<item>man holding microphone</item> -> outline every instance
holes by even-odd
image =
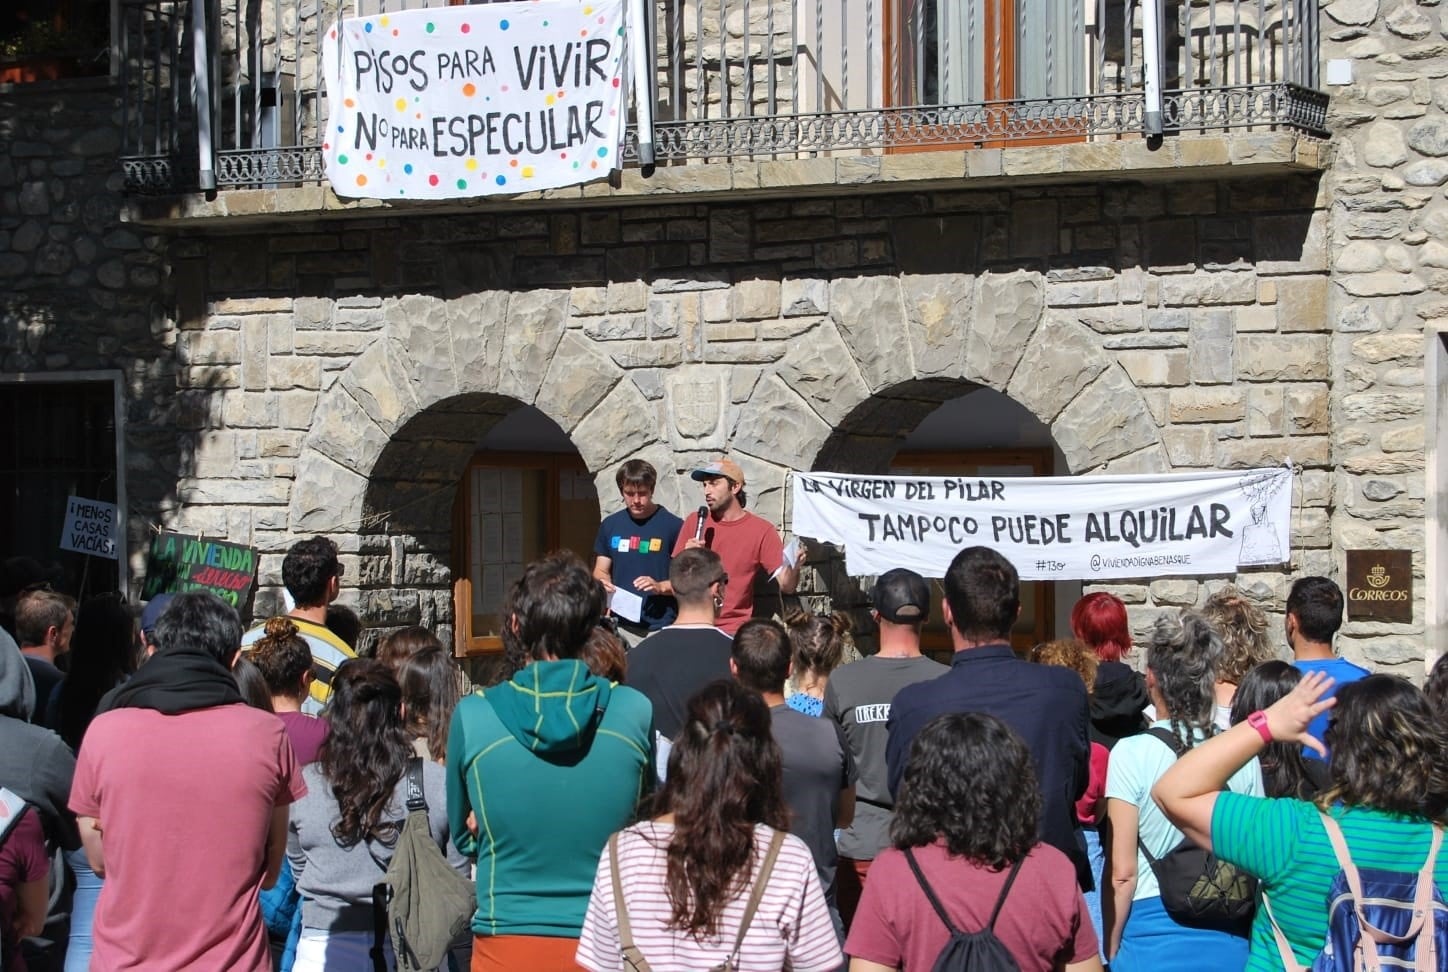
[[[673,549],[674,556],[684,550],[703,547],[715,552],[721,560],[727,576],[716,626],[732,637],[741,625],[753,616],[755,580],[761,571],[777,582],[783,594],[793,593],[797,586],[802,553],[792,562],[786,562],[783,544],[779,533],[771,523],[745,509],[747,500],[744,475],[739,465],[727,457],[721,457],[691,472],[691,478],[702,483],[704,505],[686,518]]]

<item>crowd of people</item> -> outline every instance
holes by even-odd
[[[75,602],[43,585],[18,592],[0,635],[0,951],[5,969],[379,970],[398,960],[376,897],[412,811],[425,810],[423,838],[476,893],[470,925],[453,939],[439,970],[922,970],[931,969],[1150,970],[1348,968],[1378,949],[1397,967],[1448,969],[1448,849],[1448,665],[1435,666],[1424,688],[1353,665],[1334,650],[1344,596],[1328,577],[1299,577],[1287,597],[1282,647],[1261,608],[1233,586],[1215,591],[1200,609],[1161,612],[1136,648],[1124,602],[1108,592],[1087,593],[1070,612],[1071,636],[1022,651],[1011,644],[1022,601],[1014,565],[986,546],[961,549],[943,575],[941,610],[952,648],[948,665],[927,656],[921,638],[933,608],[929,582],[906,568],[880,574],[869,592],[876,651],[858,658],[848,616],[766,610],[755,589],[794,590],[801,561],[766,520],[748,511],[743,470],[725,457],[694,470],[704,507],[682,520],[655,503],[656,470],[634,459],[617,472],[623,509],[603,520],[591,566],[564,552],[533,561],[507,591],[501,614],[502,663],[489,684],[472,686],[452,655],[426,627],[398,629],[358,658],[358,619],[336,609],[344,578],[336,546],[320,536],[295,543],[281,565],[292,610],[245,631],[235,610],[205,592],[156,596],[138,617],[116,596]]]

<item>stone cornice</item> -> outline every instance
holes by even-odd
[[[122,215],[126,222],[185,231],[225,232],[324,219],[398,217],[532,210],[555,210],[727,199],[741,201],[861,192],[933,191],[1100,182],[1149,182],[1258,177],[1265,174],[1324,171],[1329,163],[1328,142],[1299,132],[1176,136],[1154,146],[1140,139],[965,150],[957,149],[901,154],[784,160],[698,163],[659,168],[647,177],[638,169],[622,170],[613,180],[514,196],[401,204],[384,200],[340,198],[327,186],[223,191],[208,199],[203,194],[130,198]]]

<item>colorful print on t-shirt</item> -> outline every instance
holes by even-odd
[[[611,539],[611,549],[621,553],[638,553],[645,554],[662,552],[664,548],[663,540],[659,537],[647,538],[641,538],[637,536],[625,537],[615,535]]]

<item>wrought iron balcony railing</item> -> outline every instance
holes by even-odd
[[[653,52],[654,149],[658,165],[742,159],[786,159],[1248,130],[1324,131],[1327,98],[1319,89],[1317,11],[1311,0],[650,0],[648,49]],[[125,96],[123,159],[129,189],[143,193],[316,184],[323,180],[319,132],[327,117],[326,95],[318,73],[322,33],[339,17],[434,5],[443,0],[240,0],[122,0],[122,55]],[[637,132],[631,127],[623,158],[637,165]]]

